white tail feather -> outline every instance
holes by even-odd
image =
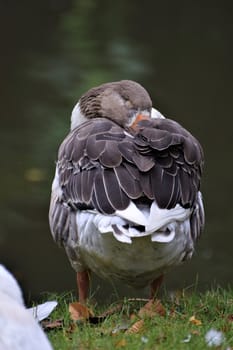
[[[144,214],[139,210],[135,204],[131,201],[128,207],[124,210],[118,210],[114,213],[117,215],[129,221],[139,225],[146,226],[146,218]]]
[[[132,242],[131,238],[147,236],[151,235],[151,240],[155,242],[167,243],[172,241],[175,236],[175,232],[174,223],[179,222],[184,222],[191,214],[191,210],[183,208],[178,203],[173,209],[163,209],[159,208],[155,200],[150,207],[143,206],[137,207],[132,201],[125,210],[117,210],[114,215],[106,215],[98,213],[95,211],[87,211],[82,213],[79,217],[79,224],[81,225],[82,221],[86,222],[86,219],[89,223],[91,215],[94,224],[98,229],[100,233],[105,234],[111,233],[118,241],[130,244]],[[143,226],[145,230],[137,229],[137,225]],[[133,223],[134,227],[131,227]]]
[[[156,203],[155,201],[154,201],[151,206],[149,219],[146,225],[146,232],[148,233],[152,233],[158,230],[164,226],[174,221],[183,221],[190,216],[191,211],[188,209],[183,208],[178,204],[174,207],[176,208],[168,209],[160,209]]]

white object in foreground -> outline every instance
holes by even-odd
[[[52,350],[52,347],[40,326],[27,309],[25,308],[21,290],[17,282],[13,276],[4,266],[0,264],[0,350]]]
[[[28,309],[27,310],[32,314],[35,319],[39,322],[47,318],[52,312],[56,307],[58,303],[56,302],[58,301],[48,301],[43,303],[42,303]]]

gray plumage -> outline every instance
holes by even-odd
[[[200,194],[200,183],[204,161],[202,148],[196,138],[175,121],[168,119],[158,119],[146,118],[135,122],[135,116],[143,111],[150,116],[152,105],[151,100],[146,90],[137,83],[129,81],[113,82],[92,89],[82,96],[79,101],[79,110],[82,121],[80,125],[74,125],[72,130],[62,143],[59,149],[57,165],[57,173],[50,206],[50,226],[55,241],[65,246],[67,251],[71,251],[68,246],[71,238],[75,241],[79,239],[79,234],[76,224],[76,213],[92,211],[108,216],[127,209],[132,202],[139,208],[151,207],[153,202],[161,209],[170,210],[179,207],[189,210],[190,239],[192,239],[191,249],[202,231],[204,223],[204,213],[202,201]],[[112,225],[112,230],[119,235],[119,227]]]

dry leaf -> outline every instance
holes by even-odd
[[[121,311],[123,304],[121,303],[118,304],[110,308],[101,314],[99,317],[106,318],[108,316],[113,315],[113,314],[118,312]]]
[[[89,318],[94,316],[91,310],[89,309],[84,305],[78,302],[74,302],[69,304],[69,310],[71,319],[75,321],[81,320],[85,320],[89,319]]]
[[[126,340],[124,339],[119,340],[115,345],[115,348],[121,348],[126,346],[127,344]]]
[[[171,318],[175,318],[177,314],[176,311],[176,309],[172,306],[170,310],[169,311],[169,315]]]
[[[189,322],[193,324],[198,326],[202,325],[202,324],[201,320],[195,318],[194,314],[193,317],[192,315],[189,319]]]
[[[133,334],[141,332],[143,329],[144,324],[144,320],[140,320],[136,322],[124,333],[129,334]]]
[[[70,323],[68,327],[67,327],[65,332],[69,337],[69,334],[72,334],[75,330],[77,326],[78,325],[74,323]]]
[[[156,315],[165,316],[166,312],[166,311],[160,300],[150,300],[139,310],[138,314],[140,318],[148,317],[152,318],[153,317]]]
[[[227,316],[227,320],[230,322],[233,322],[233,314],[231,314]]]
[[[56,319],[58,320],[50,321],[45,320],[41,322],[41,324],[44,330],[49,330],[57,328],[61,328],[63,325],[63,319]]]

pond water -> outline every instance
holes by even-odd
[[[1,159],[0,261],[10,267],[24,287],[27,299],[36,297],[43,291],[63,291],[75,289],[75,276],[62,249],[58,248],[51,239],[47,219],[51,185],[58,146],[69,130],[70,113],[79,96],[88,89],[103,82],[125,79],[132,79],[141,83],[149,91],[155,107],[164,114],[172,117],[189,129],[202,142],[206,161],[202,187],[206,211],[206,227],[192,261],[168,274],[165,285],[168,290],[196,285],[200,291],[216,284],[223,286],[232,285],[233,245],[232,219],[233,215],[232,194],[233,181],[232,148],[232,96],[233,78],[232,73],[233,51],[232,39],[233,29],[232,23],[233,7],[232,2],[209,1],[204,3],[180,1],[174,2],[137,1],[133,2],[122,0],[115,2],[102,1],[101,6],[93,0],[73,1],[57,0],[36,2],[1,1],[0,6],[0,23],[1,53],[0,57]],[[120,295],[138,293],[120,286],[113,287],[96,279],[93,290],[99,286],[100,298],[117,290]]]

